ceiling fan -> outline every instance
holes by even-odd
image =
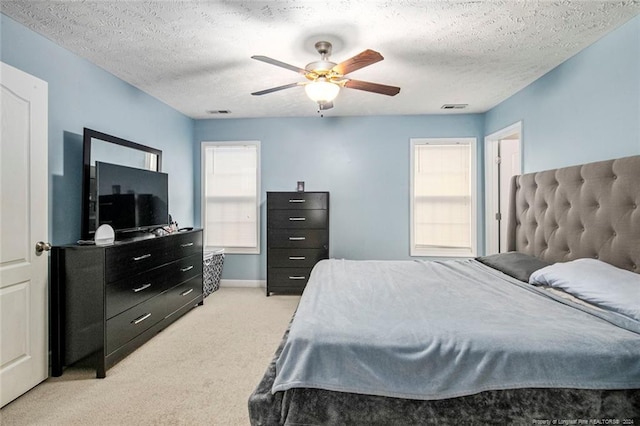
[[[258,96],[303,85],[308,96],[318,104],[320,110],[326,110],[333,107],[333,101],[339,93],[341,87],[354,89],[392,96],[401,92],[399,87],[391,86],[348,78],[344,75],[384,59],[382,55],[375,51],[368,49],[338,64],[329,61],[332,47],[331,43],[326,41],[320,41],[315,44],[315,48],[321,56],[320,60],[307,64],[304,69],[264,56],[255,55],[251,58],[293,71],[305,76],[308,81],[298,82],[251,93]]]

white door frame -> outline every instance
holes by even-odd
[[[500,140],[517,132],[520,136],[519,148],[521,163],[522,165],[523,144],[522,121],[519,121],[513,124],[495,132],[485,137],[485,180],[484,184],[485,196],[485,254],[497,253],[499,246],[499,224],[495,219],[496,213],[500,211],[500,195],[498,190],[499,178],[498,170],[499,168],[499,162],[498,157]]]

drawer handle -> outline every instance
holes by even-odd
[[[304,276],[289,276],[288,278],[291,280],[303,280],[307,278]]]
[[[187,243],[181,244],[181,247],[184,248],[189,247],[194,245],[194,243],[192,242]]]
[[[193,269],[193,265],[190,265],[190,266],[183,268],[179,269],[182,271],[180,272],[186,272],[192,269]]]
[[[290,236],[289,239],[291,241],[302,241],[306,240],[306,237],[296,237]]]
[[[132,324],[136,325],[144,321],[150,317],[151,317],[151,313],[147,313],[137,318],[131,322]]]
[[[289,256],[289,260],[304,260],[307,258],[304,256]]]
[[[132,290],[137,293],[150,287],[151,287],[151,283],[147,283],[137,288],[135,288]]]
[[[151,254],[144,254],[144,255],[136,257],[133,257],[133,260],[136,261],[137,261],[152,257],[151,256]]]
[[[192,292],[193,292],[193,288],[192,288],[188,290],[187,290],[182,293],[181,292],[181,296],[186,296]]]
[[[304,221],[307,219],[304,217],[291,217],[290,216],[289,221]]]
[[[289,199],[289,203],[304,203],[307,201],[304,199]]]

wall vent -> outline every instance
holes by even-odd
[[[209,111],[205,111],[209,114],[229,114],[232,112],[229,110],[207,110]]]
[[[464,109],[469,105],[467,104],[445,104],[441,106],[441,109],[447,109],[445,110],[454,109]]]

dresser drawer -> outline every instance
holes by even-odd
[[[148,329],[160,321],[165,317],[166,309],[162,295],[158,295],[108,320],[106,324],[107,331],[106,334],[106,353],[110,354],[123,345]]]
[[[268,229],[268,246],[271,248],[327,248],[329,243],[329,237],[328,230],[322,229],[276,229]]]
[[[270,289],[275,289],[283,287],[290,288],[304,288],[304,287],[308,281],[312,268],[313,267],[301,268],[289,268],[271,267],[273,268],[268,268],[267,277]]]
[[[194,303],[200,297],[202,297],[202,287],[203,283],[201,274],[183,283],[168,290],[164,295],[165,303],[166,315],[169,315],[189,303]]]
[[[267,223],[269,229],[277,228],[296,229],[323,229],[328,227],[328,210],[273,210],[268,212]]]
[[[165,237],[166,241],[165,248],[168,258],[174,258],[169,260],[171,260],[196,254],[202,255],[202,232],[198,231],[191,231],[187,232],[181,232]]]
[[[202,274],[203,270],[202,262],[203,260],[202,255],[203,254],[200,253],[181,259],[170,264],[173,269],[173,273],[177,274],[176,275],[176,279],[172,282],[179,283],[188,280],[194,277]]]
[[[323,248],[319,249],[268,249],[268,263],[270,267],[280,267],[293,268],[302,267],[304,268],[311,267],[320,260],[328,258],[328,250]]]
[[[106,285],[106,313],[108,319],[170,288],[176,284],[187,280],[202,273],[202,258],[199,253],[189,257],[183,258],[158,268],[111,283]]]
[[[267,192],[268,201],[267,204],[269,209],[288,209],[292,210],[307,209],[328,209],[328,193],[322,192]]]
[[[134,244],[123,244],[120,246],[117,244],[107,249],[105,254],[106,282],[112,282],[156,267],[165,263],[166,251],[165,244],[162,244],[161,239],[152,238],[148,240],[139,241]]]
[[[279,282],[275,282],[269,284],[267,291],[269,293],[285,293],[302,294],[306,286],[306,282],[295,282],[287,283]]]

